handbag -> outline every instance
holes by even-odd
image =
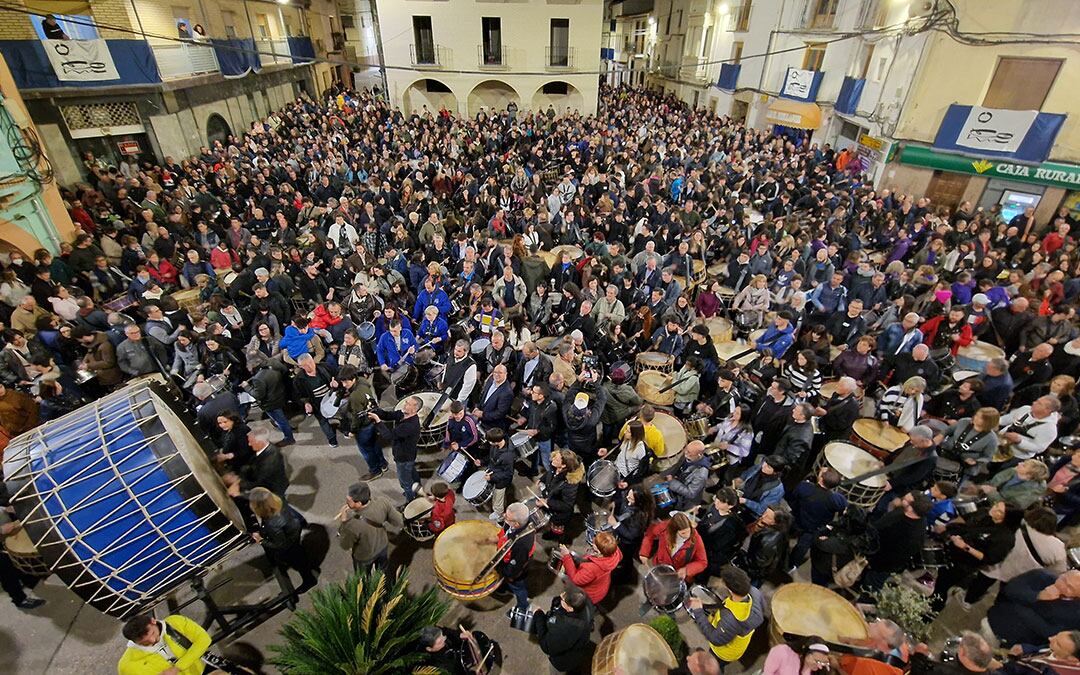
[[[853,559],[837,570],[834,557],[833,570],[834,583],[841,588],[850,588],[856,584],[861,577],[868,564],[867,557],[860,555],[856,555]]]

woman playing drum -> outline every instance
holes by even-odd
[[[620,483],[620,488],[624,488],[629,484],[640,482],[648,467],[646,446],[644,440],[645,434],[644,425],[638,420],[631,420],[621,433],[619,446],[612,451],[602,448],[598,453],[600,457],[607,458],[612,452],[616,453],[613,460],[617,469]]]
[[[543,476],[539,485],[541,497],[537,503],[551,514],[550,530],[543,535],[543,539],[561,539],[572,516],[579,487],[585,477],[585,470],[576,454],[567,450],[553,452],[551,458],[551,471]]]
[[[690,583],[696,575],[705,570],[707,564],[707,560],[704,544],[699,534],[693,527],[689,517],[685,513],[677,512],[669,519],[660,521],[650,526],[644,537],[639,552],[639,558],[644,566],[669,565],[673,567],[681,578]]]
[[[567,546],[563,545],[559,548],[563,567],[568,579],[582,590],[594,604],[600,603],[606,596],[610,588],[612,571],[619,565],[623,557],[615,536],[607,532],[600,532],[596,536],[591,550],[580,563],[576,561]]]

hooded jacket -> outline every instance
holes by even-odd
[[[574,405],[574,401],[581,388],[575,385],[567,392],[563,409],[563,417],[567,432],[568,446],[579,455],[594,455],[596,450],[597,426],[601,420],[608,398],[607,391],[602,386],[594,394],[590,394],[590,401],[584,410],[577,409]]]
[[[611,556],[589,555],[580,563],[575,562],[572,555],[563,558],[563,568],[568,579],[582,590],[594,604],[600,603],[609,592],[612,572],[622,560],[622,553],[617,547]]]
[[[552,524],[565,526],[571,519],[576,502],[579,485],[583,482],[585,475],[585,469],[584,465],[580,465],[572,471],[565,471],[547,474],[543,480],[542,496],[547,502]]]
[[[704,609],[691,609],[690,613],[702,633],[709,642],[713,652],[725,662],[737,661],[745,651],[753,632],[764,621],[763,606],[763,599],[759,590],[751,587],[749,594],[750,606],[748,613],[740,618],[738,605],[743,603],[733,603],[729,597],[724,607],[709,614]]]

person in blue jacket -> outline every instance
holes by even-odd
[[[430,275],[423,282],[424,287],[419,293],[416,300],[412,314],[415,321],[421,321],[426,309],[434,304],[441,316],[449,316],[452,312],[452,306],[449,298],[445,290],[436,286],[435,281]]]
[[[794,327],[792,314],[786,310],[780,312],[772,323],[761,336],[754,341],[754,349],[760,352],[767,352],[777,359],[781,359],[794,340]]]
[[[379,365],[384,372],[393,371],[402,361],[411,365],[417,345],[414,336],[411,331],[404,329],[400,321],[392,321],[389,325],[387,332],[380,337],[376,348],[376,355]]]
[[[416,336],[417,343],[420,347],[429,346],[438,353],[442,353],[449,340],[449,331],[447,321],[440,314],[440,310],[434,305],[430,305],[424,311],[424,317],[419,326]]]
[[[784,498],[785,492],[782,480],[782,475],[787,466],[784,458],[778,455],[769,455],[743,472],[737,482],[736,488],[741,492],[740,501],[755,517],[761,517],[765,510],[779,504]]]

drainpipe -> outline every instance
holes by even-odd
[[[379,64],[379,68],[382,85],[383,95],[387,103],[391,103],[390,98],[390,94],[386,75],[385,58],[381,33],[381,29],[376,0],[369,0],[369,6],[371,10],[375,38],[377,49],[377,56]]]

